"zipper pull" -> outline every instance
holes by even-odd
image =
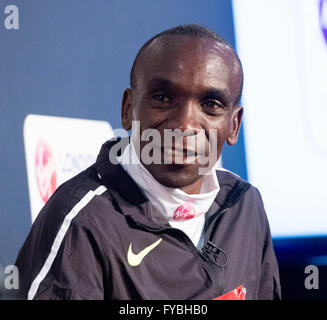
[[[225,251],[218,247],[212,242],[211,241],[207,241],[205,245],[201,250],[203,255],[206,259],[207,261],[211,261],[212,262],[219,267],[223,267],[227,265],[228,261],[228,255]],[[223,263],[221,263],[221,264],[216,261],[217,258],[220,253],[222,253],[225,258]]]

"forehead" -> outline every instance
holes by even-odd
[[[166,79],[174,83],[182,85],[187,85],[190,90],[194,90],[204,87],[218,87],[229,92],[231,96],[238,93],[240,78],[240,66],[232,50],[227,46],[218,42],[213,39],[175,35],[165,35],[154,40],[145,50],[141,56],[136,69],[136,81],[144,85],[151,82],[155,78]]]

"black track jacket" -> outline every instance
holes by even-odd
[[[59,187],[38,215],[24,244],[19,253],[16,263],[20,277],[19,298],[26,299],[203,299],[213,299],[242,285],[246,288],[246,299],[280,299],[279,273],[268,223],[261,197],[257,189],[230,172],[217,170],[220,190],[212,206],[206,214],[204,247],[199,251],[185,233],[168,225],[158,225],[152,221],[150,204],[134,181],[119,164],[115,165],[109,162],[108,151],[116,142],[109,141],[103,145],[95,164]]]

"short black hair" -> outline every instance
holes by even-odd
[[[197,37],[201,38],[205,38],[214,40],[218,43],[229,47],[234,54],[240,66],[242,80],[241,78],[241,84],[240,88],[239,93],[236,100],[236,104],[240,103],[243,87],[244,78],[242,65],[240,60],[237,54],[231,45],[227,41],[214,31],[205,26],[200,25],[196,24],[187,24],[185,25],[181,25],[171,28],[160,33],[154,36],[145,43],[141,48],[137,54],[133,63],[132,68],[130,74],[130,85],[133,89],[136,85],[136,78],[135,73],[137,62],[142,54],[145,50],[153,41],[161,36],[168,35],[177,35]]]

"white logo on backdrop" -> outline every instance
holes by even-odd
[[[114,136],[109,122],[101,121],[67,118],[37,115],[29,115],[25,118],[24,127],[24,138],[29,192],[32,222],[39,212],[54,192],[61,184],[74,176],[94,163],[98,154],[102,144]]]

